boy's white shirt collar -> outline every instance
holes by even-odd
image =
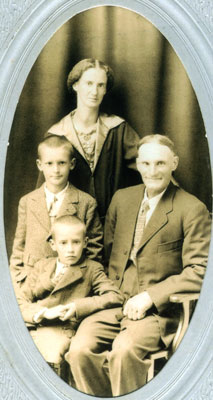
[[[60,262],[60,261],[57,257],[56,266],[55,273],[55,277],[56,277],[61,273],[64,268],[64,271],[67,267],[68,266]]]
[[[58,206],[60,206],[63,200],[65,193],[69,186],[69,182],[67,182],[67,184],[63,190],[55,194],[48,189],[45,182],[44,187],[44,188],[46,200],[47,206],[48,212],[49,210],[51,205],[55,197],[58,201]]]
[[[67,182],[67,184],[64,189],[61,189],[63,190],[57,193],[56,194],[50,191],[47,187],[46,182],[44,185],[45,194],[47,198],[51,198],[51,202],[54,198],[55,196],[57,199],[61,199],[59,198],[64,195],[66,190],[67,190],[68,186],[69,186],[69,182]]]

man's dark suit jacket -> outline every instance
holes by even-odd
[[[170,295],[181,292],[199,292],[201,287],[207,263],[210,237],[210,218],[209,213],[205,205],[195,197],[177,186],[170,184],[158,204],[146,226],[137,255],[139,292],[146,290],[152,299],[156,316],[159,320],[162,340],[168,345],[172,337],[170,333],[175,329],[177,312],[169,307],[169,299]],[[145,185],[138,185],[117,191],[113,198],[106,217],[105,234],[105,243],[106,257],[109,261],[109,276],[120,287],[130,255],[137,216],[144,195]]]

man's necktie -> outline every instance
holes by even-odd
[[[57,216],[57,202],[58,200],[56,196],[54,196],[53,200],[50,205],[49,211],[49,215],[51,223],[52,224]]]
[[[148,200],[146,200],[142,205],[142,206],[138,215],[138,216],[135,229],[135,233],[134,237],[132,250],[131,251],[130,258],[136,265],[136,256],[139,246],[141,239],[142,238],[146,223],[146,215],[150,207],[149,206]]]

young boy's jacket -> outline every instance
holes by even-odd
[[[26,323],[33,323],[33,316],[44,307],[53,307],[59,305],[65,305],[74,301],[76,306],[76,320],[79,321],[90,314],[103,309],[119,306],[123,303],[123,296],[120,291],[112,281],[107,277],[101,264],[88,258],[84,258],[78,265],[69,266],[63,276],[57,284],[53,284],[57,259],[55,258],[44,258],[37,262],[31,270],[22,286],[18,299],[23,317]]]
[[[50,230],[50,219],[48,213],[44,189],[44,184],[38,189],[34,190],[20,199],[18,210],[18,221],[13,245],[12,254],[10,260],[10,265],[12,276],[15,282],[19,282],[24,280],[30,268],[40,259],[47,256],[51,257],[56,255],[51,248],[47,240]],[[58,217],[66,214],[78,216],[86,225],[87,231],[87,235],[89,238],[87,248],[87,256],[92,259],[101,260],[103,231],[98,214],[96,201],[93,197],[71,185],[67,189],[64,199],[58,214]]]

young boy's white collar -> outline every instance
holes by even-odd
[[[59,274],[63,274],[67,268],[67,266],[59,261],[58,257],[57,259],[56,266],[55,275],[55,279]]]

